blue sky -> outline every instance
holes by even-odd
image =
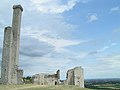
[[[0,57],[2,57],[2,49],[3,43],[4,27],[11,26],[12,18],[12,11],[13,13],[12,6],[15,4],[21,4],[24,9],[22,17],[21,31],[20,50],[20,58],[19,62],[20,68],[24,69],[24,76],[31,75],[38,73],[55,73],[57,69],[61,69],[61,78],[65,80],[65,74],[68,69],[73,68],[77,66],[82,66],[84,69],[85,78],[119,78],[120,74],[120,39],[119,41],[120,35],[120,0],[13,0],[11,1],[5,0],[0,2],[0,39]]]

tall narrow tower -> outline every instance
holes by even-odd
[[[2,56],[2,60],[1,75],[1,80],[3,84],[21,84],[21,80],[20,82],[23,72],[23,71],[18,69],[19,55],[19,49],[20,35],[21,19],[21,17],[23,9],[21,5],[14,5],[13,8],[13,16],[12,27],[6,27],[4,33],[3,51]]]
[[[19,49],[20,37],[20,33],[21,21],[21,17],[23,9],[21,5],[14,5],[13,8],[13,19],[12,24],[13,38],[13,47],[11,48],[13,48],[12,52],[13,50],[12,54],[13,52],[12,57],[12,68],[11,66],[12,69],[11,75],[12,74],[11,80],[12,78],[12,83],[17,84],[17,72],[18,68],[19,56]]]
[[[2,60],[1,75],[1,80],[3,84],[10,84],[11,82],[11,65],[12,61],[11,63],[12,59],[12,42],[13,38],[12,34],[13,36],[12,32],[12,28],[10,27],[6,27],[4,31],[4,38],[3,47],[2,56]]]

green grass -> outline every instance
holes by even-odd
[[[70,85],[72,86],[66,85],[67,86],[63,85],[50,86],[42,85],[36,85],[31,84],[27,85],[0,85],[0,90],[91,90],[93,89],[88,89],[84,88],[86,89],[81,89],[81,88],[77,86],[74,86]]]

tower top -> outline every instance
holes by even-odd
[[[4,28],[6,29],[10,28],[11,29],[13,27],[8,26]]]
[[[23,7],[20,5],[13,5],[13,9],[17,9],[18,8],[22,10],[20,11],[23,11]]]

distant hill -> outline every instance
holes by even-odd
[[[120,78],[108,78],[104,79],[85,79],[85,84],[89,83],[96,84],[103,84],[107,83],[112,84],[120,83]]]

